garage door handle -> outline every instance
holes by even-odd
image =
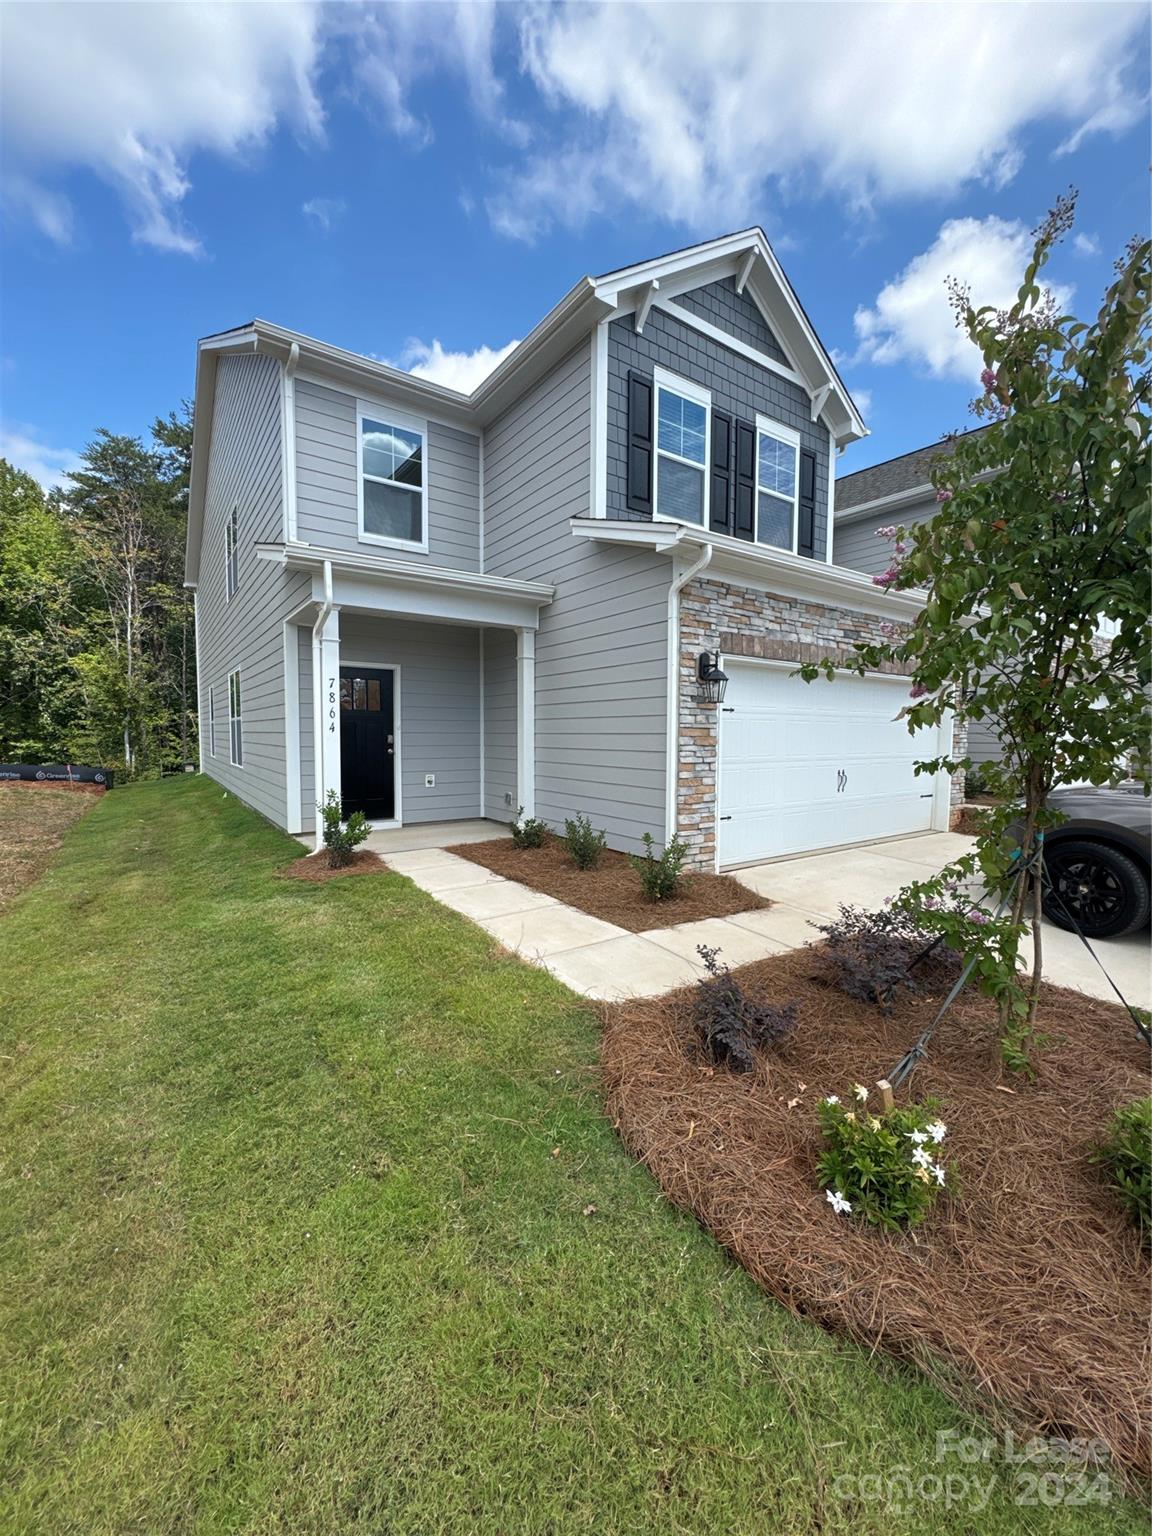
[[[733,819],[731,815],[727,815],[719,817],[719,821],[729,821]]]

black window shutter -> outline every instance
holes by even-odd
[[[735,427],[735,499],[733,531],[737,537],[753,541],[755,534],[756,486],[756,429],[749,423],[737,420]]]
[[[730,534],[732,523],[732,419],[730,415],[714,410],[712,414],[710,510],[709,522],[712,531]]]
[[[652,514],[653,433],[653,378],[630,371],[628,375],[628,422],[627,489],[626,503],[628,510],[650,518]]]
[[[798,554],[812,558],[815,553],[816,454],[803,449],[800,453],[799,474],[799,495]]]

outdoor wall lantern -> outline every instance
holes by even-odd
[[[700,697],[702,702],[720,704],[723,700],[728,680],[727,676],[719,667],[719,653],[712,653],[705,651],[700,654],[698,661],[698,678],[700,686]]]

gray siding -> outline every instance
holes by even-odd
[[[1002,756],[1000,744],[991,722],[985,720],[968,722],[967,753],[974,763],[999,762]]]
[[[887,567],[892,551],[891,542],[878,536],[875,531],[878,527],[903,526],[910,527],[930,520],[937,510],[935,501],[924,500],[893,510],[881,509],[852,522],[837,522],[834,530],[833,557],[834,564],[870,574],[878,574]]]
[[[207,725],[209,686],[214,689],[216,713],[216,752],[212,754],[206,727],[203,733],[202,770],[280,827],[287,826],[283,619],[307,597],[307,579],[255,559],[254,544],[282,538],[282,460],[280,370],[275,359],[256,355],[223,356],[218,363],[210,462],[207,480],[199,589],[201,711]],[[243,704],[243,767],[230,764],[228,717],[228,675],[240,668]],[[230,601],[226,598],[225,557],[226,525],[234,504],[238,506],[239,587]]]
[[[673,301],[709,322],[768,355],[781,364],[788,365],[787,357],[756,303],[747,293],[737,294],[734,277],[729,277],[680,295]]]
[[[536,649],[536,813],[555,827],[577,811],[587,812],[615,848],[637,850],[644,830],[663,843],[665,795],[665,716],[667,681],[667,599],[671,569],[667,558],[644,551],[599,547],[571,536],[568,519],[590,513],[590,345],[584,342],[487,429],[485,439],[485,548],[487,573],[554,582],[557,598],[542,610]]]
[[[300,540],[335,549],[357,551],[464,570],[479,571],[479,436],[429,421],[427,443],[429,547],[427,555],[358,540],[357,486],[358,460],[356,397],[340,390],[298,379],[296,386],[297,535]]]
[[[636,335],[631,314],[613,321],[608,328],[607,516],[619,518],[634,516],[627,508],[626,491],[627,448],[627,375],[630,368],[648,374],[658,365],[712,392],[713,406],[750,422],[759,414],[789,426],[799,433],[803,447],[816,453],[815,559],[823,560],[826,555],[829,435],[825,424],[811,421],[811,401],[803,388],[727,348],[660,309],[651,310],[642,335]]]
[[[399,698],[402,820],[407,824],[474,817],[480,814],[480,742],[479,630],[462,625],[437,624],[342,613],[340,621],[341,666],[359,662],[400,666]],[[425,774],[435,774],[435,787],[425,787]]]
[[[483,634],[484,783],[484,816],[506,822],[514,817],[517,806],[517,726],[516,639],[514,631],[487,628]]]

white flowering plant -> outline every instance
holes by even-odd
[[[946,1160],[944,1145],[947,1133],[937,1101],[930,1099],[874,1113],[868,1106],[868,1090],[858,1083],[844,1102],[833,1094],[819,1103],[818,1114],[825,1144],[817,1165],[818,1178],[834,1214],[861,1217],[870,1223],[897,1230],[919,1224],[930,1212],[941,1194],[958,1194],[955,1170]]]

